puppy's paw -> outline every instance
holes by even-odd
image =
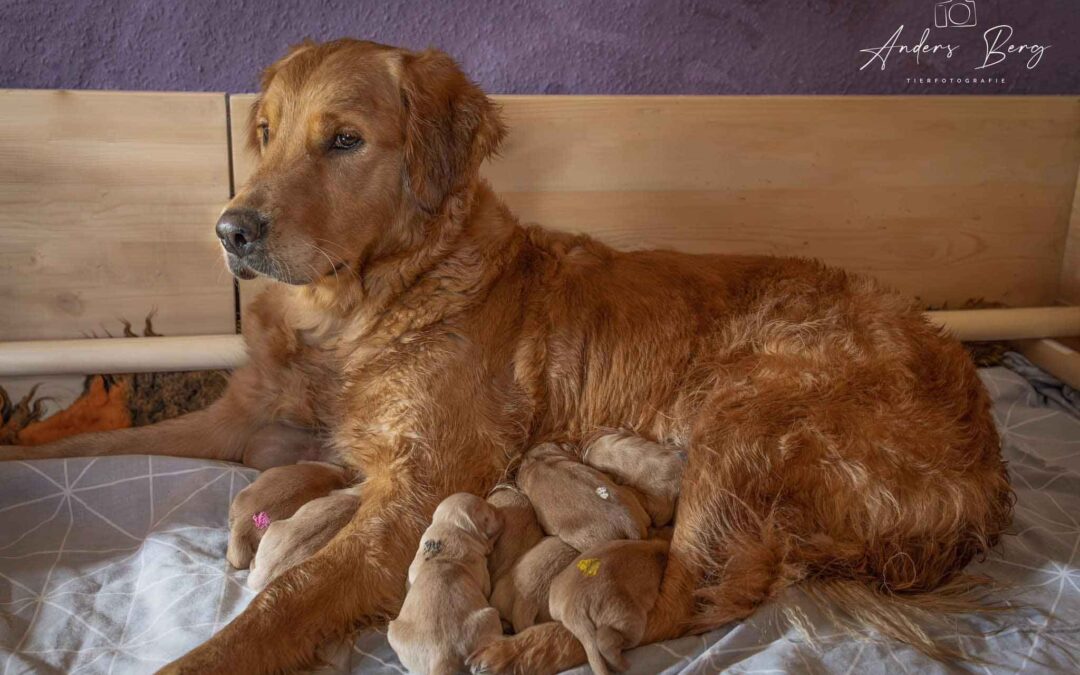
[[[585,663],[586,659],[583,648],[573,635],[559,623],[550,622],[533,626],[516,635],[497,640],[479,649],[470,656],[467,663],[472,673],[490,675],[544,675],[553,674]]]

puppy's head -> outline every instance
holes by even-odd
[[[480,162],[494,151],[505,133],[497,108],[446,54],[432,50],[417,53],[353,39],[320,44],[302,43],[266,70],[248,128],[248,144],[259,156],[255,172],[223,212],[216,229],[232,272],[243,279],[260,274],[293,284],[305,284],[358,271],[365,263],[415,248],[437,233],[437,217],[452,196],[460,194],[476,181]]]
[[[502,521],[496,509],[479,497],[466,493],[458,493],[448,497],[441,502],[434,512],[432,522],[451,524],[464,530],[485,541],[489,542],[497,536],[502,527]]]

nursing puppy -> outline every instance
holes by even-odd
[[[493,507],[474,495],[459,493],[446,498],[436,509],[431,524],[424,533],[408,574],[410,587],[397,618],[390,622],[387,635],[392,648],[410,672],[437,675],[456,673],[465,669],[465,661],[475,651],[502,637],[502,631],[497,612],[489,606],[490,580],[486,559],[501,528],[499,516]]]
[[[510,571],[495,582],[490,602],[503,620],[511,625],[514,632],[518,633],[535,624],[551,621],[548,598],[551,584],[554,578],[579,555],[578,551],[555,535],[544,538],[535,546],[523,554]]]
[[[525,494],[515,487],[507,485],[499,485],[485,501],[498,511],[502,524],[502,530],[495,541],[488,562],[488,566],[493,587],[506,575],[521,557],[543,539],[544,535],[536,516],[534,508]]]
[[[550,596],[550,613],[553,619],[562,623],[584,646],[590,667],[598,675],[607,675],[609,666],[624,671],[628,664],[621,651],[639,645],[645,632],[648,613],[656,602],[667,560],[668,542],[661,540],[643,541],[615,541],[606,543],[583,554],[561,572],[552,582]]]
[[[252,484],[240,491],[230,505],[229,514],[230,535],[226,555],[229,564],[238,569],[247,568],[252,560],[269,524],[288,518],[307,502],[327,495],[333,490],[344,488],[351,479],[351,474],[343,467],[320,462],[301,462],[301,463],[271,468],[261,473]]]
[[[342,490],[337,490],[326,496],[312,500],[303,505],[289,518],[272,522],[265,531],[252,562],[247,585],[254,590],[260,590],[284,572],[312,556],[324,546],[352,519],[360,505],[359,487]]]
[[[540,523],[547,534],[556,535],[579,551],[585,551],[605,541],[620,539],[641,539],[646,536],[650,518],[641,505],[639,496],[633,488],[617,485],[602,473],[582,463],[553,443],[546,443],[533,448],[527,454],[518,472],[517,483],[533,505]]]
[[[582,460],[586,464],[614,477],[618,482],[633,487],[643,495],[642,505],[651,518],[654,527],[662,527],[668,524],[672,519],[685,465],[685,455],[665,446],[625,432],[620,432],[601,435],[586,446]]]

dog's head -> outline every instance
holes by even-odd
[[[449,199],[466,191],[476,181],[480,163],[496,149],[505,132],[497,108],[446,54],[432,50],[417,53],[357,40],[340,40],[323,44],[303,43],[265,71],[260,94],[249,121],[248,144],[258,155],[258,164],[249,181],[230,202],[215,227],[231,270],[241,279],[262,275],[297,285],[315,282],[344,268],[355,269],[370,261],[412,249],[430,238]]]
[[[482,499],[474,495],[466,493],[456,493],[444,499],[438,506],[433,515],[432,522],[449,524],[459,528],[477,537],[481,540],[488,543],[500,533],[503,525],[500,515],[492,506]]]

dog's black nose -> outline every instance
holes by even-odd
[[[241,258],[250,253],[265,236],[267,228],[267,220],[257,212],[251,209],[236,209],[224,212],[217,223],[215,230],[225,250]]]

